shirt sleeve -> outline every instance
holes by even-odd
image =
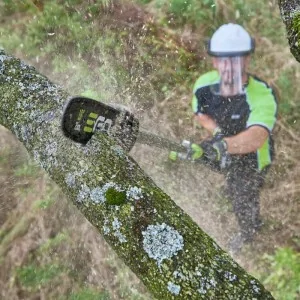
[[[194,94],[193,93],[192,104],[192,109],[194,114],[198,114],[201,113],[201,109],[202,105],[201,106],[201,101],[199,101],[198,97]]]
[[[265,127],[270,132],[272,131],[276,121],[277,115],[277,101],[274,93],[272,89],[262,82],[257,82],[248,95],[247,99],[250,109],[250,113],[249,117],[247,121],[247,128],[255,125],[259,125]]]
[[[192,109],[195,114],[202,113],[204,101],[205,101],[204,97],[201,97],[201,88],[217,82],[219,81],[219,76],[217,71],[211,71],[207,73],[206,73],[198,78],[194,85],[193,90],[192,105]]]

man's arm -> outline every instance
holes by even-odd
[[[268,137],[269,133],[267,129],[261,126],[257,125],[253,125],[239,134],[229,137],[224,138],[227,144],[227,149],[228,153],[233,154],[245,154],[249,153],[254,152],[262,146]],[[195,115],[196,119],[201,126],[207,130],[212,134],[213,134],[217,127],[217,123],[209,116],[205,114]]]
[[[212,134],[214,133],[214,131],[218,126],[216,122],[209,116],[205,114],[199,113],[195,117],[196,121],[204,128]]]
[[[228,153],[233,154],[245,154],[249,153],[254,152],[261,147],[262,147],[269,135],[269,133],[267,129],[261,126],[257,126],[255,125],[236,135],[229,137],[224,138],[227,144],[227,149]]]

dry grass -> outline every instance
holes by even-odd
[[[150,299],[143,286],[132,272],[119,260],[99,234],[68,200],[60,192],[41,169],[38,175],[14,178],[14,180],[7,180],[5,185],[1,185],[1,192],[10,185],[10,199],[5,193],[1,199],[1,205],[14,198],[14,207],[6,207],[1,219],[2,223],[0,235],[0,299],[57,299],[62,295],[68,295],[72,291],[79,290],[86,286],[100,291],[104,290],[109,291],[111,299],[127,299],[136,295],[142,300],[141,292],[145,295],[143,299]],[[37,290],[23,286],[18,278],[16,270],[20,267],[31,265],[33,263],[41,266],[58,264],[63,267],[64,272],[58,276],[60,280],[55,280]],[[12,150],[17,143],[14,137],[5,130],[0,129],[0,139],[5,139],[6,149]],[[19,149],[18,154],[11,153],[11,162],[19,158],[20,152],[26,151],[18,144]],[[7,173],[6,168],[13,170],[12,165],[6,160],[4,170],[2,169],[0,178]],[[59,235],[63,236],[61,242],[52,244],[49,242]],[[1,157],[4,150],[0,148]],[[25,159],[24,163],[31,163]]]

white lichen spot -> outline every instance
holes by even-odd
[[[82,202],[88,198],[90,194],[90,188],[85,185],[84,184],[81,188],[81,190],[80,190],[76,200],[81,203]]]
[[[108,226],[104,225],[103,228],[103,233],[106,235],[110,233],[110,228]]]
[[[80,161],[79,160],[78,165],[81,168],[79,169],[74,171],[74,175],[77,177],[81,177],[85,175],[89,170],[89,168],[84,162]]]
[[[294,18],[300,14],[300,5],[296,5],[295,8],[291,8],[289,12],[289,16],[290,18]]]
[[[213,241],[213,245],[215,249],[215,250],[219,251],[222,249],[214,242]]]
[[[97,135],[101,133],[97,132],[95,134],[96,136],[88,141],[87,146],[81,146],[79,147],[86,156],[90,156],[92,154],[101,153],[103,145],[101,143],[99,139],[97,139]]]
[[[119,222],[120,221],[116,218],[115,217],[112,223],[113,229],[115,230],[119,230],[121,226],[121,224],[123,223]]]
[[[126,196],[128,200],[132,199],[134,200],[138,200],[142,198],[143,198],[142,192],[141,188],[139,188],[135,186],[134,187],[130,187],[126,192]]]
[[[33,157],[36,162],[40,163],[40,155],[38,151],[36,150],[34,150],[33,153]]]
[[[201,286],[197,291],[201,294],[206,294],[207,291]]]
[[[293,4],[295,5],[295,7],[289,6],[291,7],[287,7],[289,8],[285,10],[283,6],[280,7],[280,10],[281,16],[284,22],[288,21],[298,15],[300,11],[300,6],[297,4]]]
[[[128,170],[133,171],[135,168],[135,164],[127,157],[129,156],[126,156],[127,168]]]
[[[164,223],[159,225],[149,225],[146,230],[142,232],[143,238],[143,247],[146,252],[150,258],[152,258],[156,260],[159,266],[164,259],[169,259],[175,255],[181,250],[182,250],[184,246],[184,242],[183,238],[178,231]]]
[[[186,276],[179,271],[174,271],[173,274],[174,278],[177,279],[186,280]]]
[[[76,183],[76,179],[74,174],[70,173],[68,173],[65,178],[65,180],[66,184],[70,187],[75,187]]]
[[[202,277],[200,281],[200,286],[198,290],[199,293],[202,294],[206,294],[208,290],[209,290],[216,287],[217,284],[214,278],[212,278]]]
[[[168,282],[168,289],[171,293],[175,295],[179,295],[181,288],[180,286],[175,284],[171,282]]]
[[[20,133],[21,139],[25,142],[29,141],[31,138],[33,134],[32,131],[32,126],[30,125],[23,125],[22,127],[21,125]]]
[[[112,147],[111,145],[111,150],[117,155],[120,157],[123,157],[125,153],[124,152],[123,148],[121,146],[117,145],[113,145]]]
[[[55,116],[54,112],[52,111],[42,112],[44,111],[38,110],[32,110],[29,115],[29,118],[33,121],[39,124],[45,123],[49,123],[50,121],[54,120]]]
[[[102,188],[98,187],[93,189],[92,188],[90,195],[91,200],[95,203],[96,203],[96,204],[105,202],[105,193]]]
[[[46,157],[45,156],[45,160],[43,163],[46,170],[51,168],[51,165],[55,166],[59,165],[58,164],[56,157],[57,151],[58,145],[57,147],[57,142],[53,141],[49,141],[51,142],[47,143],[43,152]]]
[[[126,237],[119,231],[118,231],[114,233],[114,236],[117,237],[120,243],[126,243],[127,241]]]
[[[103,231],[103,233],[106,235],[110,233],[110,230],[111,232],[109,225],[108,227],[109,221],[106,217],[104,220]]]
[[[53,142],[46,144],[45,150],[45,154],[48,156],[56,156],[57,150],[57,142]]]
[[[212,278],[209,280],[209,284],[213,287],[215,288],[217,284],[214,278]]]
[[[125,236],[120,232],[120,230],[122,223],[116,218],[115,217],[112,223],[112,227],[114,232],[113,234],[116,238],[117,237],[120,242],[120,243],[124,243],[128,241],[127,240]]]
[[[251,280],[250,282],[252,285],[252,287],[255,293],[258,293],[256,294],[260,293],[260,289],[257,285],[255,280]]]
[[[225,271],[224,276],[224,277],[230,281],[231,282],[237,280],[237,276],[234,274],[228,271]]]
[[[36,130],[36,135],[41,136],[39,137],[43,137],[44,133],[43,129],[40,127],[39,126]]]

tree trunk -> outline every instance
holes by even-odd
[[[161,299],[274,299],[258,280],[249,275],[225,252],[180,208],[145,174],[133,159],[129,156],[108,137],[101,134],[95,135],[86,147],[79,145],[64,137],[60,129],[60,122],[64,103],[68,96],[60,87],[52,83],[32,67],[13,57],[7,55],[2,51],[0,55],[0,90],[1,100],[0,123],[12,131],[25,146],[33,158],[45,170],[89,221],[95,226],[114,250],[143,282],[154,296]]]
[[[290,46],[291,52],[298,62],[300,62],[300,1],[298,0],[279,0],[279,6],[282,20],[286,26],[287,34],[288,41]]]

